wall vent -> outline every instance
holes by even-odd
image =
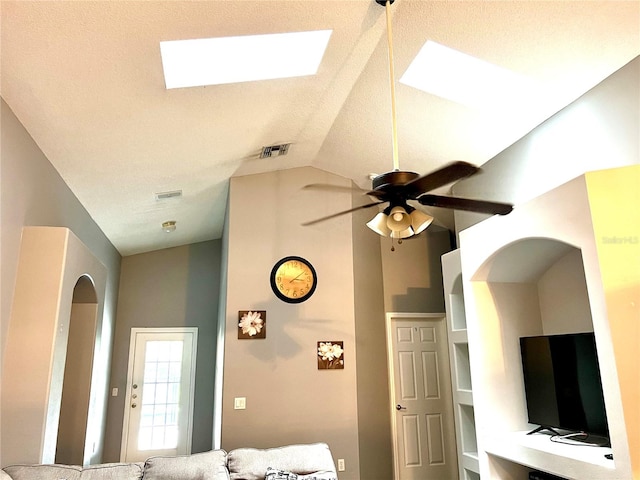
[[[155,194],[156,198],[156,200],[163,200],[173,198],[181,197],[182,195],[182,190],[176,190],[174,191],[170,191],[157,193]]]
[[[287,154],[289,149],[290,143],[285,143],[287,144],[282,144],[263,147],[260,154],[260,158],[270,158],[278,156],[282,156]]]

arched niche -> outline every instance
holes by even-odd
[[[85,302],[94,311],[93,342],[88,348],[92,359],[100,348],[107,270],[88,249],[69,229],[61,227],[24,227],[22,236],[15,288],[3,367],[2,410],[2,427],[3,463],[55,463],[63,393],[64,379],[72,311]],[[92,362],[89,392],[85,445],[82,463],[87,463],[94,445],[98,443],[100,434],[99,415],[91,414],[99,398],[105,394],[99,391],[104,372],[100,372],[100,366]]]
[[[593,331],[593,325],[582,254],[580,249],[562,241],[551,238],[524,238],[515,241],[503,247],[492,255],[481,265],[472,277],[473,282],[483,282],[494,309],[502,320],[517,323],[527,324],[524,335],[558,334]]]

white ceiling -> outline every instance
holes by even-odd
[[[152,1],[1,1],[1,94],[98,225],[121,253],[126,255],[221,237],[229,177],[309,165],[347,177],[363,188],[369,187],[368,175],[393,169],[385,9],[372,0]],[[477,111],[396,83],[400,168],[425,173],[454,159],[482,164],[640,53],[640,1],[454,1],[398,0],[391,6],[396,79],[400,77],[423,44],[429,39],[531,78],[541,89],[512,111]],[[316,76],[229,85],[165,90],[158,42],[166,40],[333,29],[327,50]],[[270,159],[257,158],[262,146],[292,142],[288,156]],[[182,189],[183,198],[157,202],[154,193]],[[177,231],[168,235],[159,228],[164,220],[177,220]]]

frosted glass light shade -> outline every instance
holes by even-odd
[[[411,212],[410,215],[404,207],[397,206],[379,213],[370,221],[366,225],[375,232],[382,236],[400,239],[407,238],[420,233],[426,229],[432,222],[434,218],[416,209],[409,208]]]
[[[400,231],[392,231],[390,236],[392,237],[390,238],[397,238],[402,239],[410,237],[414,235],[414,233],[413,228],[409,227],[407,229]]]
[[[411,227],[411,218],[404,208],[399,206],[397,206],[392,208],[387,218],[387,227],[393,232],[400,232],[405,230]]]
[[[391,230],[387,226],[387,216],[384,212],[380,212],[370,221],[366,225],[375,232],[382,236],[390,236]]]
[[[434,218],[428,215],[421,211],[416,209],[412,211],[410,215],[411,219],[411,225],[415,234],[417,235],[426,229],[432,222]]]

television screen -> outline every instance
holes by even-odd
[[[608,438],[608,428],[594,333],[573,334],[527,337],[520,337],[524,382],[529,423],[536,424],[544,428],[554,428],[596,435]]]

